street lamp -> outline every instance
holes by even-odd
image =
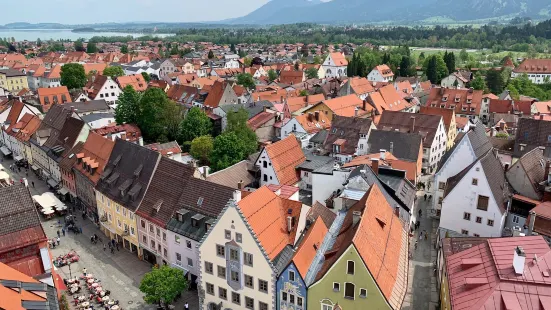
[[[72,274],[71,269],[70,265],[71,267],[70,263],[68,264],[70,275],[70,279],[72,279]]]

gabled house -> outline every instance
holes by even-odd
[[[228,84],[224,82],[215,81],[207,96],[207,97],[203,104],[205,108],[214,109],[220,105],[227,104],[239,104],[238,99],[236,94],[232,87]]]
[[[292,85],[301,83],[305,81],[306,79],[304,71],[298,70],[300,71],[290,70],[288,71],[281,71],[280,75],[279,76],[279,82],[283,84]]]
[[[482,102],[483,90],[464,89],[454,89],[439,87],[441,88],[432,88],[426,103],[426,106],[447,109],[454,109],[457,116],[467,117],[474,122],[479,119],[482,108]]]
[[[84,144],[83,142],[77,142],[67,154],[60,162],[59,164],[61,175],[61,187],[58,192],[65,198],[75,204],[77,200],[76,187],[75,174],[73,168],[77,160],[76,154],[80,153]]]
[[[111,140],[103,137],[91,131],[82,147],[74,156],[76,158],[72,168],[75,180],[75,185],[76,197],[78,197],[78,203],[85,209],[87,214],[95,223],[99,223],[99,215],[97,207],[97,203],[95,187],[98,183],[113,149],[115,143]]]
[[[13,152],[14,160],[18,156],[26,160],[29,164],[33,164],[31,148],[29,141],[31,137],[36,131],[39,128],[41,121],[39,117],[35,115],[30,113],[26,113],[20,120],[20,121],[13,126],[8,127],[8,136],[6,140],[10,146]]]
[[[116,81],[120,87],[121,91],[122,90],[129,85],[133,87],[135,91],[140,92],[145,91],[147,88],[147,83],[144,78],[142,74],[133,74],[135,75],[120,76],[116,78]]]
[[[58,86],[60,87],[46,88],[38,88],[38,94],[41,106],[42,106],[42,110],[45,114],[49,110],[50,106],[56,104],[63,104],[72,101],[68,90],[66,86]]]
[[[371,130],[376,128],[371,119],[365,119],[354,117],[342,117],[337,115],[333,119],[330,129],[325,140],[323,148],[324,148],[325,152],[336,158],[341,163],[345,163],[350,161],[355,156],[367,154],[367,143]]]
[[[292,186],[299,182],[299,176],[296,167],[306,160],[301,147],[293,133],[286,138],[272,144],[265,146],[259,155],[254,165],[260,168],[260,184],[261,186],[269,184],[284,185],[290,185]]]
[[[430,173],[436,169],[438,163],[446,151],[447,140],[447,136],[442,116],[438,115],[419,114],[415,114],[404,112],[388,111],[384,111],[378,121],[377,128],[381,130],[396,131],[411,133],[419,133],[423,138],[423,172]]]
[[[371,187],[361,200],[345,210],[340,211],[319,248],[318,253],[306,276],[306,283],[308,287],[307,304],[313,309],[401,309],[407,288],[408,258],[408,231],[402,220],[395,214],[395,210],[388,204],[378,185]]]
[[[162,156],[157,152],[118,138],[96,186],[96,202],[101,224],[100,228],[109,240],[115,239],[122,244],[123,248],[137,255],[144,255],[139,246],[138,233],[135,214],[143,199],[150,183],[155,170]],[[88,169],[92,169],[98,164],[92,164]]]
[[[323,70],[325,78],[332,78],[347,77],[347,71],[348,61],[343,53],[335,52],[328,54],[322,65]]]
[[[116,108],[117,101],[119,96],[122,92],[119,86],[111,77],[102,75],[96,75],[91,77],[91,78],[85,87],[88,96],[91,100],[95,100],[104,99],[114,108]]]
[[[448,178],[445,188],[442,204],[442,209],[440,217],[440,227],[466,235],[478,237],[500,237],[502,234],[509,205],[510,195],[509,186],[505,177],[504,170],[495,152],[492,148],[456,175]]]
[[[369,81],[376,82],[392,82],[394,79],[394,74],[390,68],[385,64],[377,66],[368,74],[367,78]]]
[[[522,116],[523,115],[527,115],[525,116],[531,115],[532,105],[534,101],[520,100],[506,100],[492,99],[489,103],[489,114],[491,115],[495,113],[500,114],[514,114]]]
[[[357,95],[361,100],[365,100],[369,94],[375,91],[375,89],[370,81],[365,78],[361,77],[351,77],[347,79],[347,80],[344,86],[340,88],[339,93],[338,91],[339,96],[343,96],[351,94]]]
[[[447,144],[446,149],[448,150],[452,148],[456,139],[458,130],[457,129],[455,114],[455,111],[451,109],[444,109],[432,107],[425,106],[421,106],[419,113],[424,114],[434,115],[438,115],[442,116],[446,131],[447,135]]]
[[[446,189],[446,183],[450,177],[456,175],[490,150],[492,145],[486,134],[484,125],[480,121],[461,137],[459,141],[446,153],[439,164],[435,174],[431,192],[433,197],[432,215],[439,216],[441,211],[443,196]]]
[[[9,152],[19,153],[16,155],[22,155],[20,149],[13,138],[15,138],[14,134],[22,128],[23,124],[21,123],[17,125],[23,118],[25,114],[37,115],[37,116],[41,115],[40,111],[33,106],[22,102],[18,100],[10,100],[2,106],[0,114],[0,124],[2,132],[0,136],[0,143],[3,144],[1,151],[5,156]]]
[[[370,105],[374,107],[378,114],[382,114],[384,110],[385,111],[398,111],[409,112],[414,113],[416,107],[402,97],[392,84],[388,84],[388,85],[381,87],[376,91],[370,93],[366,100]]]
[[[333,119],[335,115],[347,117],[368,117],[372,116],[374,112],[374,108],[364,100],[363,101],[353,94],[348,95],[325,100],[303,111],[305,113],[319,111],[326,114],[330,119]]]
[[[473,78],[473,76],[472,72],[468,71],[458,71],[452,73],[446,77],[442,79],[441,83],[441,87],[450,88],[464,88],[468,87],[468,85]]]
[[[519,158],[535,148],[543,148],[543,153],[546,158],[551,158],[551,121],[545,120],[543,116],[539,116],[537,119],[527,118],[520,118],[518,121],[518,126],[516,134],[513,156],[515,158]]]
[[[527,58],[514,69],[511,73],[511,77],[514,78],[526,74],[531,81],[536,84],[540,84],[547,83],[551,76],[551,59],[531,59]]]
[[[547,160],[544,156],[542,149],[536,148],[523,155],[520,159],[513,163],[510,167],[506,167],[506,177],[515,193],[517,193],[525,197],[535,200],[541,200],[543,195],[539,185],[543,181],[547,180],[547,175],[545,175],[546,167],[548,165]]]
[[[292,118],[281,127],[281,134],[280,138],[282,139],[286,138],[290,133],[294,134],[301,142],[302,147],[305,148],[309,143],[310,138],[318,132],[322,130],[329,129],[331,126],[331,120],[323,113],[318,112],[320,111],[315,111]]]
[[[266,187],[262,187],[241,199],[239,190],[220,214],[203,239],[199,247],[200,267],[200,289],[205,291],[204,297],[200,297],[200,309],[225,308],[229,307],[241,309],[256,309],[263,310],[274,309],[276,301],[276,285],[277,277],[286,266],[292,257],[296,234],[300,229],[300,215],[302,206],[300,202],[284,199],[278,196]]]

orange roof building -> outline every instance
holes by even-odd
[[[0,297],[0,309],[8,310],[43,309],[51,309],[56,306],[59,307],[58,302],[53,296],[48,294],[49,290],[55,292],[55,288],[49,286],[36,280],[35,279],[16,270],[5,264],[0,262]]]
[[[141,74],[133,74],[135,75],[123,76],[117,77],[117,82],[119,85],[121,89],[123,89],[127,86],[129,85],[133,87],[135,91],[140,92],[145,91],[147,88],[147,83],[144,78]]]
[[[289,108],[291,113],[293,113],[299,110],[307,107],[321,102],[325,100],[325,96],[322,94],[316,94],[314,95],[310,95],[298,97],[293,97],[287,98],[287,104]]]
[[[282,185],[294,185],[299,181],[299,177],[296,168],[299,165],[306,159],[301,147],[294,134],[291,134],[287,137],[277,142],[264,147],[255,164],[261,169],[261,185],[271,184]]]
[[[58,86],[60,87],[46,88],[38,88],[38,94],[40,102],[41,103],[43,112],[46,113],[50,109],[51,105],[56,104],[61,104],[66,103],[72,101],[67,87],[65,86]]]
[[[327,111],[328,117],[332,119],[335,115],[349,117],[353,117],[355,116],[360,117],[364,116],[366,117],[371,115],[374,111],[373,107],[366,102],[367,101],[362,101],[359,97],[354,94],[344,96],[326,100],[304,111],[305,113],[309,112],[313,112],[317,110]]]

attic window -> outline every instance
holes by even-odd
[[[341,130],[341,131],[340,135],[343,136],[344,136],[344,130]]]
[[[448,100],[448,95],[447,94],[442,97],[442,101],[445,102]]]
[[[333,128],[332,131],[333,134],[335,134],[337,130],[336,128]]]
[[[204,198],[203,197],[199,197],[197,203],[198,206],[201,206],[203,202]]]

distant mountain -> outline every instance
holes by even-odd
[[[551,17],[551,1],[547,0],[465,0],[461,1],[453,0],[408,0],[392,1],[370,0],[335,0],[323,2],[319,0],[273,0],[246,16],[226,21],[233,24],[282,24],[303,22],[326,23],[364,23],[390,21],[395,22],[419,21],[434,18],[444,18],[457,21],[464,21],[504,17],[527,16],[537,19],[546,19]]]

